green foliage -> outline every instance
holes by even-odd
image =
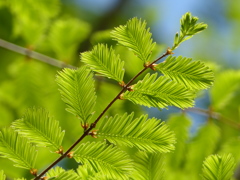
[[[220,138],[220,131],[219,127],[214,124],[210,122],[211,123],[207,124],[201,128],[196,136],[192,139],[191,143],[188,144],[187,150],[186,163],[187,161],[186,167],[186,171],[190,172],[192,172],[188,174],[194,177],[198,176],[201,170],[201,165],[206,156],[208,156],[213,153],[214,153],[217,147],[218,142]],[[194,168],[193,166],[194,163]]]
[[[166,124],[155,118],[147,119],[147,115],[143,115],[138,118],[133,119],[134,113],[127,115],[126,113],[122,116],[117,115],[113,117],[107,118],[98,126],[99,131],[98,136],[108,140],[112,143],[119,145],[123,145],[131,147],[135,147],[141,150],[151,152],[160,152],[165,153],[170,151],[174,149],[173,145],[175,141],[174,134],[168,128]]]
[[[197,89],[195,90],[205,89],[209,87],[209,86],[213,84],[214,76],[212,70],[209,69],[203,62],[199,61],[194,61],[193,62],[191,58],[185,58],[181,56],[176,57],[170,56],[162,63],[159,63],[155,68],[169,78],[173,79],[172,80],[184,85],[186,87],[190,89]]]
[[[120,46],[115,47],[110,40],[110,30],[97,32],[91,38],[95,45],[98,41],[113,45],[97,44],[92,50],[81,54],[81,60],[86,64],[78,69],[65,69],[58,73],[56,80],[63,100],[67,107],[67,111],[78,117],[81,121],[83,129],[76,120],[63,111],[64,102],[61,104],[54,82],[48,79],[54,75],[56,69],[40,65],[29,58],[30,52],[25,59],[21,57],[4,70],[9,77],[0,77],[5,81],[1,82],[0,97],[0,106],[6,109],[0,108],[0,114],[5,111],[10,114],[11,120],[19,117],[25,107],[39,104],[49,107],[61,122],[54,120],[45,109],[39,108],[28,109],[23,118],[12,123],[13,129],[3,129],[0,135],[0,154],[4,157],[13,161],[16,166],[29,169],[32,174],[37,153],[33,144],[40,146],[47,146],[59,153],[55,155],[61,158],[73,156],[73,161],[77,161],[78,166],[69,160],[58,163],[65,168],[55,167],[45,173],[48,179],[101,180],[119,179],[144,180],[165,180],[186,179],[199,180],[203,161],[209,154],[231,151],[239,164],[238,145],[232,145],[237,142],[238,130],[231,131],[222,126],[223,120],[217,123],[211,119],[194,135],[189,133],[190,121],[184,113],[170,117],[166,124],[158,118],[149,118],[138,111],[130,114],[125,113],[133,111],[128,101],[117,101],[117,99],[127,99],[137,104],[144,105],[150,107],[165,108],[169,106],[175,106],[183,109],[193,106],[196,91],[208,88],[213,82],[213,73],[204,63],[180,56],[176,57],[169,56],[163,63],[155,64],[160,58],[151,56],[158,55],[161,45],[156,46],[146,25],[146,21],[136,18],[128,20],[126,25],[117,27],[111,34],[114,39],[121,45],[130,49],[129,53]],[[30,50],[34,48],[49,55],[54,55],[64,62],[77,64],[74,60],[78,48],[83,46],[83,42],[89,35],[91,27],[86,23],[75,18],[63,18],[61,14],[57,17],[59,11],[58,0],[49,2],[46,0],[34,3],[30,0],[25,3],[14,0],[6,2],[13,16],[13,31],[18,38],[16,42],[24,43]],[[235,99],[234,109],[239,108],[237,101],[239,84],[238,71],[233,72],[218,79],[218,88],[212,90],[210,94],[212,101],[210,105],[215,109],[225,110],[224,108],[231,104],[230,100]],[[198,18],[192,17],[190,13],[186,13],[181,20],[180,35],[176,33],[174,45],[163,54],[167,56],[183,42],[207,27],[204,23],[197,23]],[[203,166],[203,176],[207,176],[212,172],[216,174],[231,176],[233,168],[231,157],[216,155],[207,159]],[[43,148],[38,147],[40,159],[37,163],[40,168],[45,167],[50,162],[53,155]],[[103,88],[100,81],[96,82],[96,89],[100,98],[96,100],[95,89],[95,83],[92,71],[99,75],[115,80],[122,86],[117,86],[110,80],[111,84],[104,83]],[[158,73],[148,74],[141,80],[141,76],[145,69],[159,70],[163,75],[159,77]],[[66,131],[65,141],[62,142],[64,133],[59,126],[60,122]],[[140,67],[140,64],[134,62],[140,58],[144,63],[144,67]],[[5,173],[13,175],[14,170],[6,168]],[[96,110],[95,123],[91,125],[93,114]],[[123,78],[127,79],[134,78],[128,83],[124,83]],[[5,179],[5,175],[0,170],[0,178]],[[71,146],[68,150],[60,146]],[[104,81],[107,80],[98,76],[96,80],[100,79]],[[126,63],[119,59],[121,54],[121,59],[127,59]],[[216,114],[209,111],[209,117]],[[134,114],[142,114],[134,119]],[[218,140],[224,136],[224,142]],[[232,138],[225,138],[231,133]],[[106,112],[108,116],[101,119]],[[82,137],[72,144],[79,136]],[[99,137],[96,141],[92,137]],[[122,116],[116,115],[124,112]],[[234,140],[229,144],[229,139]],[[42,13],[36,13],[38,9]],[[6,165],[2,162],[1,167]],[[155,62],[152,58],[156,58]],[[126,73],[124,69],[125,63]]]
[[[103,174],[99,172],[97,172],[90,166],[84,165],[80,165],[82,166],[78,166],[78,169],[77,167],[76,171],[79,176],[81,180],[107,180],[107,177]]]
[[[56,167],[49,170],[46,174],[46,176],[52,178],[52,177],[56,177],[57,176],[63,172],[64,172],[66,171],[62,168],[58,166],[56,166]]]
[[[134,165],[135,169],[132,176],[134,180],[164,180],[164,159],[163,154],[157,153],[155,153],[151,154],[142,152],[138,152],[135,157]]]
[[[34,168],[35,162],[37,156],[37,152],[35,146],[31,145],[26,138],[21,137],[18,133],[9,128],[8,129],[4,128],[0,133],[0,155],[5,158],[7,158],[15,163],[15,166],[20,168],[29,169],[29,170],[33,168]]]
[[[167,154],[166,157],[166,163],[169,165],[170,169],[169,174],[171,171],[175,171],[179,169],[184,161],[184,160],[187,155],[186,156],[186,151],[187,149],[185,144],[189,137],[188,133],[190,126],[191,122],[190,119],[183,114],[174,114],[176,115],[171,115],[167,122],[167,123],[169,127],[175,134],[176,138],[175,151],[170,154]]]
[[[174,41],[174,44],[172,48],[170,49],[172,50],[176,49],[181,43],[191,38],[195,34],[200,32],[207,28],[207,25],[203,23],[197,23],[198,19],[197,17],[193,17],[189,12],[185,14],[184,14],[181,19],[180,22],[181,26],[180,31],[180,35],[177,33],[176,33]]]
[[[22,119],[20,119],[12,123],[12,127],[17,130],[18,133],[29,139],[32,143],[36,143],[39,146],[45,146],[50,147],[55,151],[59,149],[62,144],[63,136],[64,138],[64,133],[59,126],[59,122],[49,116],[49,114],[45,109],[39,108],[30,108],[32,109],[28,109]]]
[[[207,157],[203,164],[203,173],[202,175],[204,180],[230,180],[233,174],[233,172],[235,165],[234,159],[231,154],[223,154],[222,156],[218,155],[212,155]]]
[[[150,28],[146,29],[146,22],[139,19],[135,17],[129,20],[126,25],[117,27],[111,34],[114,39],[114,40],[118,41],[119,44],[124,46],[133,51],[135,55],[145,63],[149,61],[153,50],[155,45],[151,37],[153,35],[149,32]]]
[[[59,175],[52,179],[57,180],[80,180],[80,179],[76,173],[72,170],[68,170],[68,171],[61,172]]]
[[[47,178],[52,179],[56,179],[61,180],[66,179],[66,180],[70,179],[74,180],[75,177],[75,180],[107,180],[107,177],[106,179],[105,175],[98,173],[90,166],[84,165],[80,165],[76,170],[76,172],[72,170],[66,171],[62,168],[58,166],[50,170],[49,171],[46,175]]]
[[[93,111],[95,104],[96,99],[94,85],[93,75],[89,69],[85,66],[83,66],[77,70],[69,69],[64,69],[63,71],[59,72],[56,81],[58,84],[60,88],[59,90],[62,96],[62,100],[66,103],[67,107],[66,111],[68,111],[76,116],[81,119],[81,121],[85,123],[88,122],[93,114]]]
[[[82,53],[81,56],[81,60],[89,66],[94,71],[98,73],[99,73],[99,75],[108,77],[117,81],[120,83],[122,83],[124,74],[124,62],[120,60],[120,59],[119,55],[116,55],[115,52],[111,46],[110,49],[109,49],[107,45],[99,44],[95,46],[94,46],[92,51]]]
[[[28,45],[34,45],[40,42],[43,35],[50,22],[51,18],[55,17],[58,14],[59,10],[59,0],[53,0],[50,2],[47,0],[38,1],[33,3],[32,0],[27,0],[23,3],[17,0],[10,0],[12,1],[8,1],[8,4],[10,9],[12,13],[15,18],[13,19],[14,31],[14,35],[17,36],[22,36]]]
[[[214,109],[221,110],[233,103],[234,98],[235,99],[238,101],[236,98],[237,93],[240,87],[240,71],[238,70],[234,71],[232,70],[230,71],[225,71],[219,74],[217,77],[214,85],[210,92],[211,92],[211,95],[212,105]],[[223,85],[224,83],[224,87]]]
[[[55,21],[56,22],[52,25],[51,30],[49,36],[49,41],[51,46],[53,50],[56,54],[58,59],[62,60],[66,62],[71,62],[72,56],[75,55],[74,53],[78,47],[81,42],[87,37],[90,31],[90,26],[86,23],[77,19],[76,19],[70,18],[72,19],[66,19]]]
[[[157,77],[157,73],[153,74],[154,75],[147,74],[142,81],[140,81],[136,84],[131,87],[132,91],[128,91],[124,93],[122,97],[123,99],[127,99],[133,102],[134,103],[151,107],[165,108],[170,105],[171,105],[182,108],[192,107],[193,105],[193,100],[195,96],[194,92],[186,88],[182,85],[178,84],[163,76]]]
[[[90,143],[85,143],[78,146],[74,153],[74,158],[77,162],[92,166],[95,171],[99,171],[107,176],[107,178],[114,179],[127,179],[127,177],[131,171],[132,171],[133,167],[132,161],[127,154],[115,146],[106,144],[101,142],[94,142]]]
[[[6,179],[6,175],[5,175],[3,170],[0,170],[0,180],[5,180]]]

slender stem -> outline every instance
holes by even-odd
[[[4,40],[0,39],[0,47],[2,47],[9,50],[13,51],[26,56],[30,58],[32,58],[40,61],[51,65],[56,67],[63,68],[68,68],[75,69],[77,68],[73,66],[65,63],[56,59],[50,57],[42,54],[20,46],[16,45]]]
[[[159,60],[172,53],[168,51],[170,50],[167,50],[164,54],[152,62],[152,63],[145,67],[136,75],[128,82],[116,96],[107,106],[98,117],[91,125],[81,136],[67,151],[56,160],[50,165],[41,173],[37,176],[36,176],[34,180],[38,180],[39,179],[47,172],[59,162],[68,155],[75,146],[90,133],[91,130],[96,127],[96,125],[101,118],[105,113],[112,105],[117,99],[119,99],[121,94],[125,91],[126,91],[130,84],[138,77],[147,69],[150,67]]]
[[[207,110],[199,108],[190,108],[183,111],[192,112],[203,114],[208,116],[214,119],[216,119],[226,124],[227,124],[232,127],[238,129],[240,129],[240,124],[225,117],[219,113],[215,112],[210,111],[212,110]]]

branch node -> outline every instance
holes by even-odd
[[[97,131],[99,130],[93,130],[87,134],[91,135],[93,138],[97,138]]]
[[[63,147],[61,145],[57,151],[54,151],[58,154],[64,155],[63,154]]]
[[[119,84],[121,87],[125,87],[125,85],[126,85],[124,81],[120,81],[122,82],[119,82]]]
[[[94,123],[96,122],[92,123],[90,128],[92,129],[96,127],[96,123]]]
[[[146,68],[148,68],[151,63],[148,61],[146,63],[145,62],[143,66]]]
[[[123,96],[123,92],[121,95],[120,93],[120,97],[119,95],[118,99],[123,100],[124,100]]]
[[[36,177],[37,175],[37,169],[32,168],[31,170],[30,168],[30,173]]]
[[[129,86],[127,88],[128,91],[134,91],[133,87],[135,86],[133,85]]]
[[[39,179],[43,180],[47,180],[49,178],[46,176],[42,177]]]
[[[158,65],[156,64],[152,64],[148,67],[150,68],[154,71],[156,71],[155,65],[156,66]]]
[[[68,153],[67,156],[69,158],[73,158],[73,156],[74,152],[72,151]]]
[[[168,47],[167,52],[166,50],[166,55],[170,55],[175,54],[171,51],[174,51],[172,49]]]
[[[83,125],[81,122],[81,126],[84,130],[85,131],[88,129],[89,125],[89,124],[84,122]]]

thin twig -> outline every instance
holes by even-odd
[[[202,114],[207,115],[207,116],[220,121],[226,124],[227,124],[232,127],[238,129],[240,129],[240,124],[225,117],[219,113],[211,111],[212,110],[207,110],[199,108],[190,108],[183,111],[188,112],[193,112]]]
[[[41,173],[37,176],[36,176],[34,180],[38,180],[39,179],[47,172],[70,153],[75,146],[90,133],[91,130],[96,127],[96,125],[101,118],[105,113],[112,105],[118,99],[119,99],[121,94],[125,91],[126,91],[130,84],[145,71],[155,63],[159,60],[165,57],[166,56],[171,54],[171,53],[168,49],[164,54],[147,66],[146,66],[136,75],[128,82],[116,96],[107,106],[98,117],[91,125],[82,135],[68,150],[55,161],[50,165]]]
[[[68,68],[75,69],[77,68],[73,66],[65,63],[56,59],[50,57],[42,54],[20,46],[14,44],[4,40],[0,39],[0,47],[2,47],[9,50],[13,51],[26,56],[30,58],[35,59],[40,61],[51,65],[56,67],[63,68]]]

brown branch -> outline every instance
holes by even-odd
[[[188,112],[193,112],[202,114],[207,115],[207,116],[220,121],[226,124],[227,124],[232,127],[238,129],[240,129],[240,124],[225,117],[219,113],[215,112],[214,113],[211,109],[205,110],[207,109],[195,108],[190,108],[183,111]]]
[[[39,179],[47,172],[59,162],[69,154],[75,146],[79,144],[78,143],[88,135],[92,129],[96,127],[96,125],[101,118],[105,113],[112,105],[117,99],[119,99],[121,94],[125,91],[126,91],[130,84],[145,71],[149,68],[155,63],[159,60],[163,58],[168,55],[170,55],[169,50],[167,50],[164,54],[147,66],[146,66],[136,75],[128,82],[116,96],[107,106],[98,117],[91,125],[82,135],[67,151],[56,160],[50,165],[41,173],[37,176],[36,176],[34,180],[38,180]]]
[[[56,67],[63,68],[68,68],[75,69],[77,68],[73,66],[65,63],[56,59],[50,57],[42,54],[20,46],[14,44],[4,40],[0,39],[0,47],[2,47],[6,49],[10,50],[14,52],[16,52],[30,58],[35,59],[40,61],[51,65]]]

